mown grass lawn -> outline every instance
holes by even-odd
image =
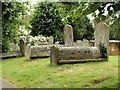
[[[109,59],[109,61],[99,62],[93,62],[74,64],[65,64],[57,66],[51,66],[50,63],[50,58],[46,58],[38,59],[30,61],[26,61],[25,57],[20,58],[16,58],[8,59],[1,61],[0,64],[2,64],[2,77],[14,84],[18,87],[25,88],[118,88],[118,56],[110,56]]]

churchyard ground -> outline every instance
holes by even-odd
[[[92,62],[73,64],[67,64],[59,65],[53,66],[55,65],[50,65],[50,58],[41,58],[30,61],[26,61],[25,57],[15,58],[5,59],[1,61],[0,62],[1,66],[2,64],[2,78],[7,80],[11,82],[13,84],[18,87],[25,88],[116,88],[120,87],[119,85],[118,87],[118,66],[119,68],[118,61],[118,56],[109,56],[109,60],[108,61],[98,62]]]

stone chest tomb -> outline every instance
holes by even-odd
[[[48,40],[48,42],[44,43],[39,42],[35,42],[35,45],[33,45],[27,44],[25,48],[25,52],[24,52],[27,59],[29,60],[33,58],[47,57],[51,56],[50,55],[50,47],[52,46],[53,42],[53,38],[51,35]]]
[[[85,39],[82,40],[84,41],[78,40],[75,42],[73,42],[73,30],[72,26],[68,25],[65,26],[64,31],[64,38],[65,46],[63,47],[55,46],[55,45],[50,48],[50,60],[51,64],[57,64],[68,63],[81,62],[96,61],[101,61],[106,60],[108,59],[103,59],[102,56],[99,45],[100,45],[101,42],[108,50],[109,35],[109,31],[108,27],[105,23],[101,22],[100,23],[96,25],[98,26],[94,28],[96,29],[95,36],[95,42],[96,42],[94,47],[90,47],[89,45],[89,41]],[[108,34],[105,34],[106,33]]]

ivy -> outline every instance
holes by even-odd
[[[10,44],[11,42],[18,43],[18,30],[20,26],[21,25],[23,24],[22,17],[27,14],[26,11],[27,13],[27,8],[25,8],[27,4],[28,3],[22,2],[2,2],[2,52],[9,52],[11,51]]]
[[[102,42],[101,44],[100,42],[99,46],[102,59],[103,58],[107,58],[107,49]]]
[[[72,13],[72,11],[69,15],[69,16],[76,17],[84,15],[92,14],[92,17],[93,15],[96,19],[97,17],[97,21],[106,20],[104,19],[109,18],[104,15],[104,14],[106,11],[107,9],[108,15],[106,16],[112,16],[118,12],[120,11],[120,1],[118,2],[88,2],[90,3],[86,2],[82,3],[84,2],[80,2],[79,6],[76,10],[76,8],[72,9],[76,12]],[[99,13],[98,14],[93,12],[97,11],[98,10]],[[106,10],[104,9],[107,8]]]

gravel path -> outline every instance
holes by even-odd
[[[0,89],[5,88],[17,88],[15,86],[6,80],[0,78]]]

